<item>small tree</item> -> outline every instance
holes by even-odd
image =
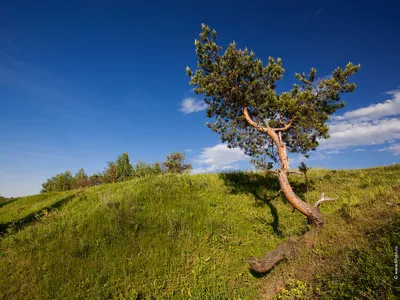
[[[64,191],[70,190],[73,188],[74,178],[69,170],[64,173],[61,173],[49,179],[44,183],[42,184],[42,188],[41,193],[51,192]]]
[[[222,141],[227,143],[229,148],[238,147],[252,158],[253,163],[262,166],[268,158],[279,164],[278,178],[282,192],[294,208],[306,216],[314,228],[323,226],[323,217],[318,207],[321,201],[313,205],[306,203],[295,194],[288,180],[289,162],[287,152],[306,154],[317,147],[319,138],[328,138],[328,117],[345,104],[340,99],[340,94],[351,92],[355,89],[355,84],[347,82],[353,74],[358,71],[360,66],[348,63],[344,69],[337,68],[329,78],[316,80],[316,69],[312,68],[308,74],[294,74],[298,81],[289,92],[276,93],[277,82],[283,78],[284,71],[281,59],[269,57],[268,63],[264,66],[261,60],[256,58],[254,52],[238,48],[235,42],[231,42],[224,53],[216,41],[217,35],[216,31],[203,24],[200,39],[195,41],[198,68],[193,74],[189,66],[185,69],[196,94],[203,95],[205,103],[208,104],[207,117],[216,119],[213,124],[206,124],[209,128],[221,135]],[[269,267],[252,265],[256,271],[265,272]],[[275,255],[272,266],[280,255]]]
[[[90,186],[90,181],[88,176],[82,167],[76,174],[74,178],[74,182],[73,187],[76,188],[85,188],[89,186]]]
[[[163,173],[162,167],[160,163],[158,162],[156,162],[151,165],[151,173],[154,175],[158,175]]]
[[[308,179],[307,174],[308,170],[312,169],[311,168],[307,166],[304,162],[301,162],[298,168],[299,168],[299,171],[303,173],[305,177],[306,189],[308,193]]]
[[[96,173],[94,174],[89,177],[89,181],[91,186],[95,186],[100,185],[104,183],[104,179],[102,174],[98,173]]]
[[[120,182],[128,180],[131,178],[133,172],[133,168],[130,162],[128,153],[122,153],[124,154],[120,155],[115,163],[117,179]]]
[[[104,183],[112,183],[117,182],[118,177],[117,175],[117,171],[116,164],[113,162],[107,162],[108,166],[105,170],[103,174],[103,177]]]
[[[166,172],[173,173],[183,173],[192,170],[192,165],[190,164],[186,164],[185,161],[185,155],[184,153],[176,152],[172,152],[171,154],[167,156],[166,160],[163,164],[164,169],[165,168]]]
[[[133,177],[143,177],[149,175],[157,175],[162,173],[163,171],[161,167],[160,163],[156,162],[157,163],[149,164],[144,162],[139,159],[137,163],[134,168]]]

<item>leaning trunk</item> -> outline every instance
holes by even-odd
[[[294,192],[288,180],[289,163],[286,150],[286,146],[282,139],[281,134],[278,135],[276,132],[271,131],[267,133],[272,139],[275,143],[278,149],[278,152],[281,163],[281,167],[278,174],[279,181],[281,189],[285,196],[292,206],[300,212],[305,215],[314,228],[318,228],[322,227],[323,223],[323,216],[319,209],[307,203],[298,197]]]
[[[278,152],[281,163],[281,168],[279,169],[278,176],[280,187],[285,196],[292,206],[307,217],[308,221],[312,224],[313,229],[317,229],[323,227],[323,216],[318,207],[319,206],[313,206],[307,203],[298,197],[293,190],[288,180],[289,163],[286,151],[286,147],[282,140],[281,135],[270,131],[268,133],[278,147]],[[290,241],[282,244],[274,250],[270,252],[263,258],[259,259],[251,257],[249,261],[252,270],[257,273],[265,273],[274,267],[276,263],[286,258],[293,258],[296,254],[299,247],[303,244],[301,240],[299,241]],[[303,243],[306,236],[306,234],[303,238]]]
[[[317,229],[323,227],[323,216],[318,207],[322,202],[337,199],[329,198],[325,198],[324,194],[321,195],[321,199],[313,206],[305,202],[295,194],[288,180],[289,162],[286,150],[286,146],[282,139],[282,132],[289,129],[295,117],[292,117],[289,122],[280,128],[275,128],[263,127],[252,120],[249,114],[247,107],[243,108],[244,117],[249,125],[254,127],[260,132],[267,134],[273,141],[277,147],[278,151],[279,159],[281,163],[281,168],[279,169],[278,176],[281,190],[292,206],[306,216],[309,221],[312,225],[313,229]],[[273,251],[269,253],[262,259],[250,258],[249,262],[252,270],[258,273],[264,273],[268,271],[278,262],[285,258],[292,258],[299,246],[299,242],[288,241],[279,246]],[[303,236],[303,241],[310,233],[310,232]]]
[[[278,175],[281,190],[292,206],[306,216],[314,228],[318,228],[322,227],[323,223],[323,216],[319,209],[305,202],[298,197],[294,192],[288,180],[287,170],[280,169]]]

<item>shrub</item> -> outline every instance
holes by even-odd
[[[71,190],[73,186],[74,180],[74,178],[69,170],[64,173],[61,173],[49,179],[44,183],[42,184],[42,188],[41,193],[49,192],[64,191]]]
[[[165,168],[166,172],[173,173],[183,173],[192,170],[192,165],[190,164],[185,164],[185,154],[183,153],[177,152],[173,152],[168,156],[167,156],[166,160],[163,164],[164,168]]]

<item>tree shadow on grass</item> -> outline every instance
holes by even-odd
[[[4,199],[0,199],[0,208],[17,200],[19,199],[17,198],[2,198]]]
[[[77,196],[77,194],[73,194],[63,198],[49,206],[41,208],[39,211],[33,212],[26,216],[16,221],[9,222],[5,223],[0,223],[0,236],[6,233],[11,230],[14,232],[20,230],[43,217],[45,211],[49,212],[59,208],[67,203]]]
[[[284,203],[289,204],[288,200],[284,197],[282,193],[279,193],[280,187],[277,176],[269,173],[264,174],[260,173],[232,172],[220,173],[219,175],[224,181],[225,185],[229,187],[232,194],[252,193],[256,201],[255,206],[268,206],[273,217],[273,221],[271,225],[274,231],[278,236],[282,236],[279,227],[279,215],[275,206],[273,204],[271,200],[278,199]],[[292,179],[291,185],[296,194],[301,198],[304,199],[306,190],[306,186],[304,182],[299,182],[299,180],[293,181]],[[312,189],[309,183],[308,190]]]

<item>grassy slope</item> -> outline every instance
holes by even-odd
[[[159,298],[256,298],[261,294],[271,294],[272,288],[289,284],[280,296],[284,298],[321,294],[327,298],[328,275],[337,271],[343,264],[335,265],[338,256],[325,249],[340,249],[351,244],[363,249],[370,249],[363,227],[377,230],[389,224],[398,212],[398,195],[393,191],[400,186],[400,165],[359,171],[337,171],[313,170],[310,175],[312,185],[308,193],[303,193],[302,178],[293,176],[294,185],[303,197],[314,202],[323,190],[329,196],[339,195],[340,201],[325,204],[322,208],[327,222],[312,252],[305,250],[296,262],[285,262],[279,265],[264,279],[253,277],[248,270],[246,258],[251,255],[260,256],[286,239],[300,235],[305,227],[304,217],[293,210],[282,197],[266,203],[262,200],[267,195],[273,195],[279,189],[274,176],[264,178],[257,174],[204,175],[164,176],[138,179],[128,182],[91,188],[76,195],[62,206],[48,214],[44,214],[40,221],[3,237],[0,242],[0,299],[107,298],[145,298],[153,296]],[[330,260],[329,268],[316,268],[311,272],[301,272],[309,263],[323,258]],[[15,219],[11,209],[6,207],[27,200],[23,198],[0,208],[3,220]],[[385,253],[391,250],[389,242],[398,242],[398,236],[389,233]],[[289,270],[300,282],[291,283],[290,277],[280,274]],[[48,198],[61,200],[66,195],[52,194]],[[385,269],[387,256],[377,260]],[[330,245],[328,241],[344,240],[341,244]],[[347,259],[348,251],[344,251],[343,262]],[[388,295],[395,293],[397,289],[391,288]],[[384,220],[377,222],[379,216],[384,216]]]
[[[278,265],[269,275],[262,280],[262,294],[268,298],[275,296],[279,299],[400,299],[400,281],[394,279],[394,247],[400,245],[400,165],[389,167],[355,171],[339,172],[330,172],[324,175],[323,179],[330,188],[335,187],[342,200],[324,208],[325,216],[325,226],[313,240],[312,248],[302,249],[300,255],[294,259]]]
[[[25,220],[30,219],[37,213],[45,209],[50,209],[68,200],[70,196],[76,192],[70,191],[65,192],[61,192],[49,194],[42,194],[31,196],[25,197],[15,200],[11,199],[3,202],[0,208],[0,226],[3,225],[3,226],[11,224],[17,222],[21,222]]]
[[[13,199],[15,198],[7,198],[0,195],[0,207],[1,207],[15,200],[16,199],[18,198]]]

